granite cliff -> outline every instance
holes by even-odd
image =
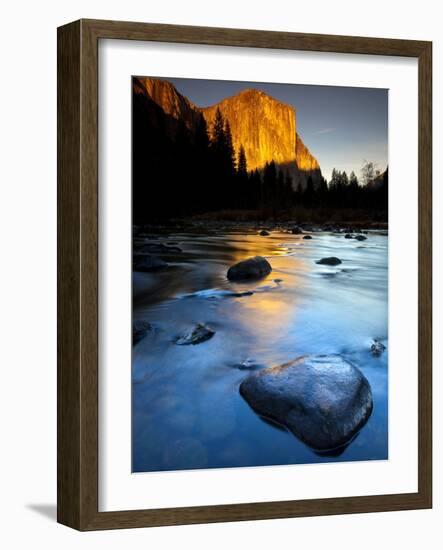
[[[236,153],[243,144],[249,170],[262,169],[266,163],[274,160],[278,166],[292,177],[294,190],[300,184],[305,188],[309,176],[313,178],[314,187],[318,185],[322,177],[321,170],[318,162],[305,145],[297,132],[295,109],[257,89],[247,89],[212,106],[203,108],[198,107],[177,91],[175,87],[167,81],[153,78],[137,77],[133,83],[134,93],[144,95],[162,109],[168,120],[167,128],[170,135],[177,131],[173,121],[184,123],[191,135],[203,116],[210,132],[218,108],[229,122]]]
[[[134,79],[134,90],[138,93],[146,92],[149,97],[158,105],[162,108],[165,114],[177,120],[182,120],[188,129],[192,131],[201,115],[197,106],[196,106],[184,96],[180,94],[174,86],[170,82],[154,78],[139,77]]]
[[[230,122],[234,146],[236,152],[243,144],[249,169],[261,169],[265,164],[273,159],[279,165],[288,164],[295,161],[296,137],[296,119],[294,109],[256,89],[247,89],[234,96],[227,98],[212,106],[201,110],[209,128],[213,125],[217,109],[221,110],[222,116]]]

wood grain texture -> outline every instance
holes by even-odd
[[[88,26],[93,34],[101,38],[199,44],[213,45],[310,51],[344,53],[418,57],[427,43],[420,41],[349,36],[327,35],[238,29],[172,25],[114,21],[88,20],[82,20],[83,24]]]
[[[79,512],[81,504],[80,483],[80,432],[79,425],[81,401],[80,396],[80,350],[79,346],[80,316],[80,273],[79,269],[80,251],[80,112],[80,23],[76,22],[58,31],[58,93],[57,116],[58,143],[57,158],[58,198],[57,239],[58,267],[57,276],[58,320],[57,411],[58,415],[57,430],[57,500],[58,521],[70,525],[79,525]]]
[[[429,42],[289,33],[106,21],[82,20],[58,28],[58,522],[80,530],[107,529],[293,517],[428,508],[432,506],[432,373],[431,364],[432,342],[432,281],[431,277],[432,257],[431,183],[432,179],[432,48]],[[419,60],[419,354],[418,362],[419,422],[418,493],[293,501],[111,512],[98,512],[98,209],[98,41],[103,38],[327,52],[415,57]]]
[[[419,492],[426,496],[430,507],[432,507],[432,44],[428,43],[419,57],[419,101],[418,186],[419,247],[418,254],[419,259],[418,320],[419,337],[418,342],[418,373],[419,413],[418,417],[419,439]]]

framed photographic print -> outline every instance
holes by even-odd
[[[432,506],[431,240],[432,122],[431,42],[86,20],[60,27],[58,33],[58,521],[76,529],[88,530],[428,508]]]

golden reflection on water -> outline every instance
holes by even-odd
[[[311,269],[307,262],[297,256],[297,243],[302,240],[286,234],[279,234],[271,237],[265,237],[254,235],[243,235],[232,239],[233,251],[233,263],[258,255],[266,257],[271,264],[273,270],[267,277],[257,282],[237,283],[239,288],[250,289],[254,291],[253,295],[247,299],[238,299],[239,305],[237,310],[238,320],[243,326],[251,328],[258,337],[257,332],[268,335],[273,332],[277,338],[282,329],[295,322],[297,311],[298,294],[306,284],[306,277],[302,276]],[[294,252],[288,256],[288,247]]]
[[[288,252],[288,245],[295,250],[299,243],[301,245],[302,241],[299,237],[295,238],[292,235],[282,233],[264,237],[253,234],[235,235],[231,237],[230,242],[233,254],[233,262],[237,262],[253,256],[285,256]]]

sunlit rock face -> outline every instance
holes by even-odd
[[[139,77],[134,80],[134,88],[140,89],[140,84],[152,100],[163,109],[165,113],[175,119],[180,120],[192,131],[201,115],[197,107],[185,97],[179,93],[175,87],[169,81],[151,78]]]
[[[281,165],[295,163],[296,133],[296,116],[293,108],[279,101],[256,89],[247,89],[232,97],[227,98],[215,105],[201,110],[209,127],[211,129],[218,107],[224,118],[229,120],[231,128],[234,146],[237,152],[242,144],[245,150],[249,170],[262,169],[266,163],[272,160]]]
[[[257,89],[247,89],[234,96],[226,98],[215,105],[204,108],[198,107],[178,92],[172,84],[164,80],[144,77],[136,77],[133,84],[135,94],[144,94],[164,111],[169,119],[169,127],[174,128],[173,121],[182,121],[191,132],[195,129],[197,123],[202,115],[205,119],[210,134],[218,108],[230,123],[234,147],[237,154],[242,144],[245,150],[248,170],[263,169],[266,163],[274,160],[278,166],[292,177],[294,190],[300,184],[305,188],[310,175],[316,187],[321,179],[321,170],[318,162],[305,145],[297,132],[295,109],[291,106],[281,102]]]

